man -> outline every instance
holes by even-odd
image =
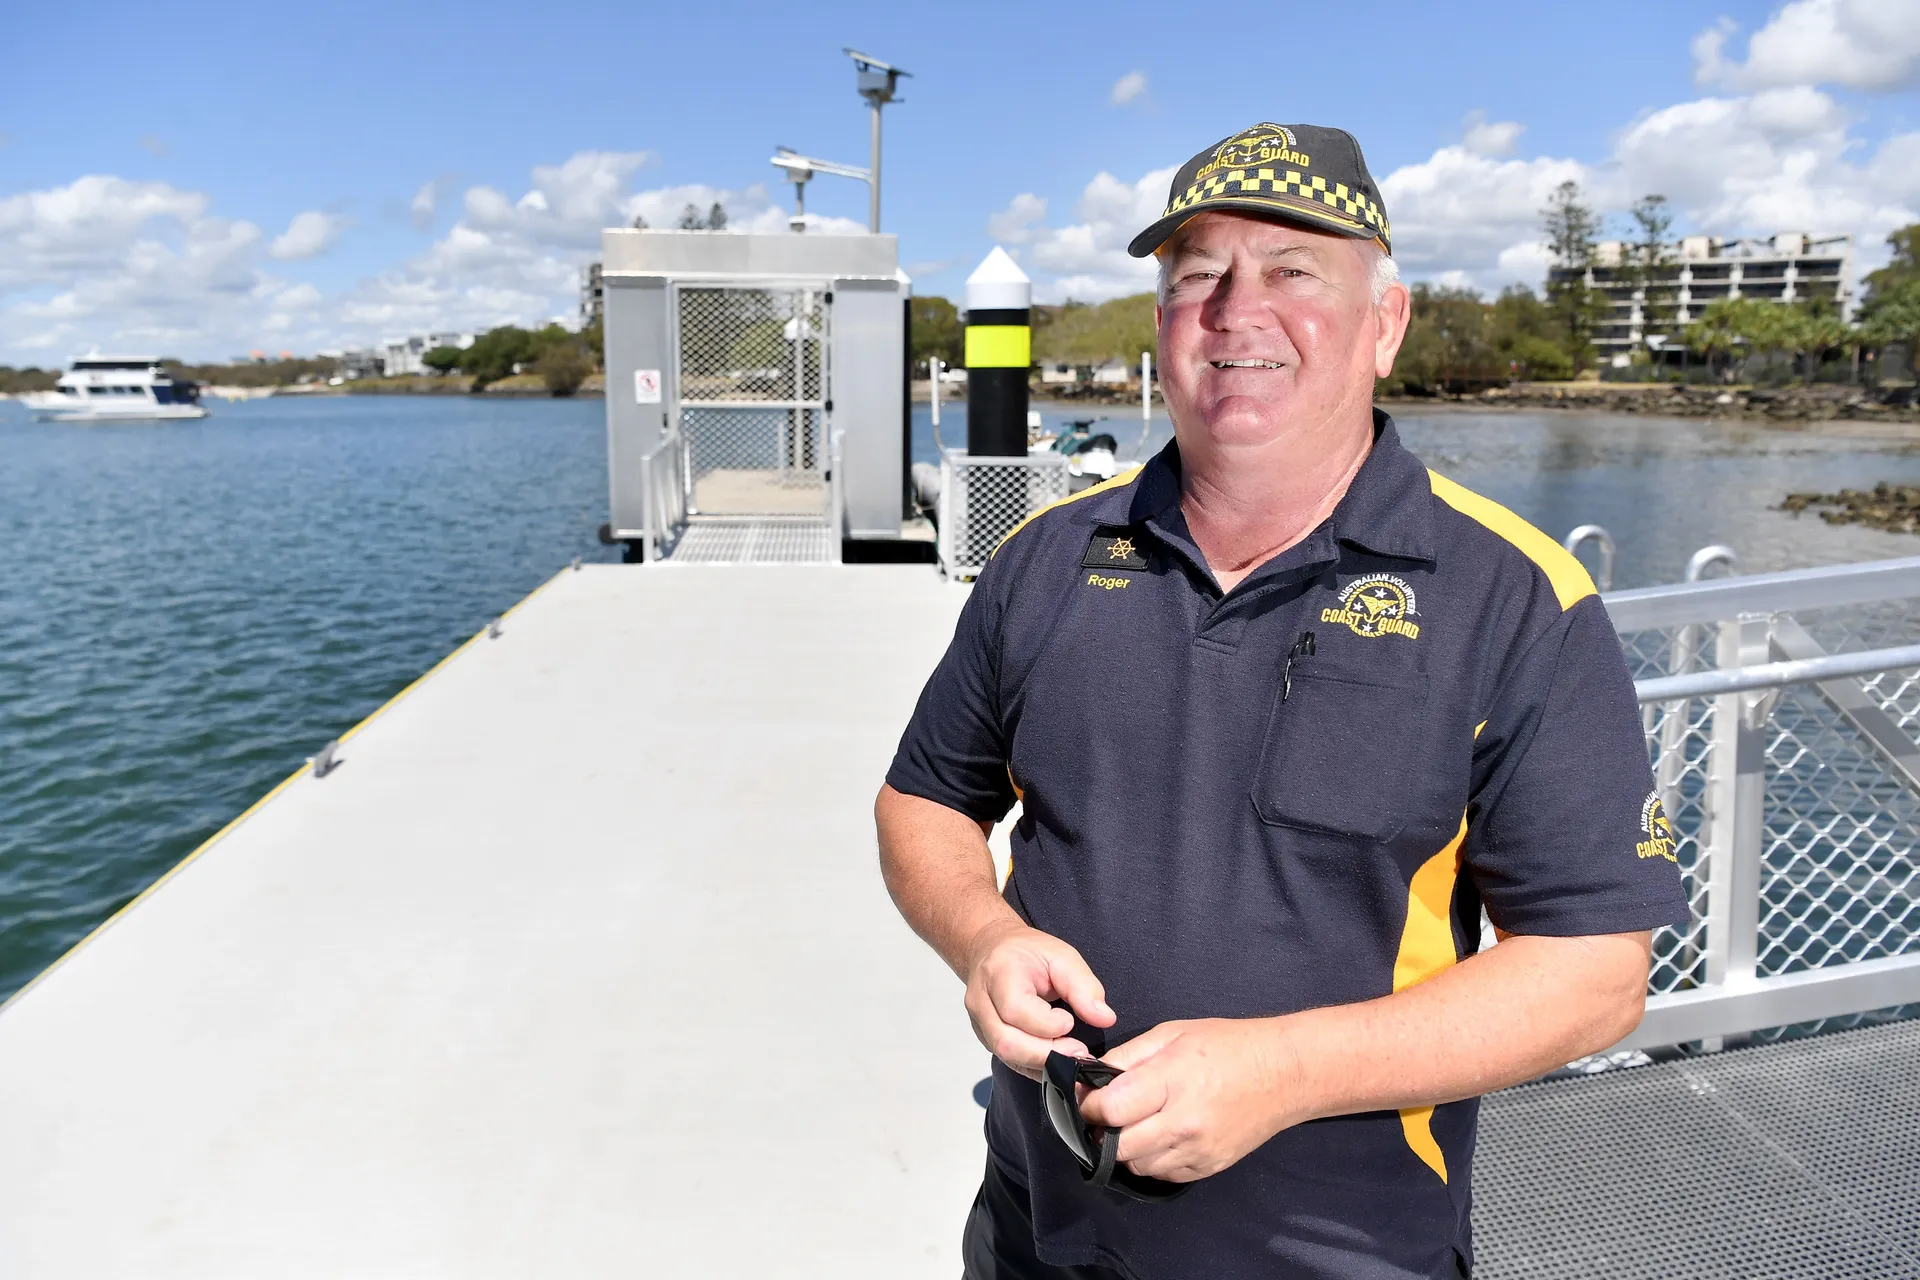
[[[1624,661],[1591,581],[1571,555],[1503,508],[1423,469],[1370,401],[1405,335],[1410,303],[1394,269],[1388,221],[1355,140],[1337,129],[1260,124],[1198,154],[1174,176],[1166,213],[1130,246],[1161,261],[1157,317],[1161,380],[1177,439],[1147,465],[1038,514],[1004,542],[976,583],[950,649],[928,684],[876,805],[883,872],[902,914],[966,982],[966,1010],[996,1061],[987,1125],[990,1159],[964,1242],[970,1277],[1453,1277],[1471,1271],[1469,1182],[1478,1096],[1610,1045],[1641,1017],[1652,929],[1686,919]],[[1120,1131],[1117,1159],[1133,1173],[1189,1186],[1180,1198],[1146,1204],[1092,1184],[1044,1113],[1039,1078],[1049,1051],[1101,1058],[1125,1074],[1083,1097],[1086,1121]],[[1020,800],[1004,897],[984,836]],[[1483,906],[1502,941],[1479,949]]]

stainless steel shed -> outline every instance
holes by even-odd
[[[898,268],[896,236],[882,235],[746,234],[620,228],[603,232],[610,515],[606,536],[627,545],[629,558],[781,562],[896,557],[890,553],[931,545],[909,521],[907,471],[910,451],[906,356],[908,279]]]

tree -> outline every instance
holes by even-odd
[[[1880,348],[1895,344],[1903,345],[1909,354],[1909,366],[1916,348],[1920,348],[1920,278],[1877,288],[1863,310],[1860,330],[1862,339],[1870,345]]]
[[[597,319],[583,328],[578,335],[578,340],[593,362],[596,372],[603,368],[605,344],[604,339],[604,323],[602,319]]]
[[[548,390],[556,397],[570,396],[576,392],[593,369],[593,364],[586,352],[576,340],[551,344],[538,358],[535,366]]]
[[[633,229],[647,229],[648,223],[643,216],[636,214],[631,224]]]
[[[478,390],[490,383],[511,375],[517,366],[533,365],[548,348],[559,343],[578,340],[558,325],[549,325],[540,330],[530,331],[509,325],[497,327],[480,336],[471,347],[462,352],[459,367],[474,378],[474,389]]]
[[[725,209],[717,200],[704,215],[694,204],[690,203],[684,207],[677,224],[678,229],[685,230],[719,231],[726,227],[728,219]]]
[[[1752,300],[1720,299],[1708,305],[1701,314],[1683,330],[1682,339],[1689,350],[1707,361],[1710,377],[1717,377],[1718,361],[1731,355],[1740,343],[1742,334],[1737,312],[1742,305],[1753,305]]]
[[[1546,289],[1547,301],[1556,318],[1561,346],[1577,369],[1586,368],[1591,359],[1591,336],[1607,306],[1604,296],[1588,288],[1585,275],[1592,265],[1594,246],[1600,223],[1596,213],[1582,201],[1579,183],[1569,180],[1558,186],[1541,212],[1542,224],[1555,265],[1563,270],[1559,279],[1550,271]]]
[[[1891,260],[1884,266],[1866,275],[1865,280],[1868,291],[1867,307],[1871,310],[1874,300],[1883,295],[1891,293],[1906,285],[1920,283],[1920,224],[1912,224],[1890,233],[1886,240],[1892,252]]]
[[[1632,206],[1631,215],[1637,231],[1632,263],[1634,282],[1641,301],[1641,341],[1652,354],[1660,349],[1652,339],[1669,337],[1677,309],[1677,280],[1667,280],[1666,269],[1672,261],[1668,238],[1673,219],[1665,196],[1651,193]]]
[[[421,361],[424,366],[433,370],[436,374],[445,375],[452,373],[461,367],[465,353],[459,348],[443,346],[429,350],[421,356]]]
[[[1509,373],[1514,377],[1551,380],[1572,377],[1574,362],[1560,344],[1554,313],[1549,306],[1524,285],[1513,285],[1504,290],[1491,306],[1489,317],[1491,342],[1496,353],[1506,360]]]
[[[1157,339],[1153,316],[1156,295],[1148,293],[1118,298],[1096,305],[1070,302],[1058,308],[1036,308],[1033,341],[1036,360],[1090,366],[1117,360],[1134,366],[1143,352],[1154,351]]]
[[[1406,389],[1426,392],[1459,391],[1507,381],[1510,363],[1493,347],[1489,308],[1472,290],[1432,286],[1423,282],[1411,286],[1412,319],[1388,385],[1396,382]]]
[[[915,369],[925,369],[930,358],[938,357],[950,367],[964,366],[964,330],[954,304],[944,297],[915,297],[910,300],[911,332],[910,358]]]

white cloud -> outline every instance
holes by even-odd
[[[1042,222],[1046,214],[1047,202],[1044,198],[1031,193],[1022,193],[1015,196],[1006,209],[990,215],[987,222],[988,235],[998,243],[1005,245],[1024,245],[1034,237],[1036,225]]]
[[[1749,39],[1744,62],[1729,61],[1726,50],[1738,27],[1728,18],[1697,35],[1692,44],[1697,82],[1744,90],[1829,84],[1870,91],[1894,90],[1920,84],[1920,6],[1903,0],[1798,0],[1783,7]]]
[[[726,206],[732,231],[786,232],[789,215],[758,184],[738,191],[699,185],[633,191],[630,178],[649,158],[643,153],[584,152],[557,165],[535,168],[528,188],[515,198],[487,186],[470,187],[460,198],[461,217],[423,252],[341,293],[324,294],[311,284],[279,277],[273,261],[308,258],[336,240],[346,220],[313,210],[295,216],[283,234],[269,238],[254,223],[213,216],[206,194],[99,174],[61,187],[0,197],[0,358],[11,350],[56,359],[97,346],[130,347],[189,358],[218,358],[265,343],[304,350],[371,343],[395,334],[441,328],[480,329],[503,323],[531,324],[574,312],[581,266],[598,253],[600,229],[644,217],[651,226],[671,226],[688,203],[704,212],[716,201]],[[857,235],[865,227],[848,219],[807,215],[810,231]],[[446,198],[443,179],[417,192],[412,213]]]
[[[1827,94],[1804,85],[1734,96],[1702,98],[1646,113],[1615,136],[1610,154],[1595,164],[1548,157],[1499,159],[1472,145],[1476,132],[1509,127],[1516,142],[1520,127],[1469,123],[1468,141],[1389,174],[1381,185],[1395,233],[1395,250],[1412,279],[1462,273],[1482,290],[1520,281],[1538,286],[1547,265],[1539,212],[1553,188],[1566,179],[1580,183],[1589,202],[1621,227],[1621,215],[1641,194],[1667,195],[1685,230],[1723,235],[1770,234],[1780,230],[1852,233],[1861,262],[1877,261],[1887,231],[1920,219],[1920,132],[1886,140],[1864,164],[1857,162],[1856,120]]]
[[[269,255],[276,259],[294,261],[315,257],[331,248],[347,225],[347,220],[340,216],[319,211],[303,211],[293,217],[286,232],[274,239],[269,246]]]
[[[1501,158],[1475,151],[1464,144],[1440,148],[1427,160],[1396,169],[1379,183],[1392,228],[1394,252],[1408,278],[1426,278],[1449,272],[1462,273],[1484,288],[1509,281],[1501,261],[1514,246],[1539,239],[1540,210],[1559,183],[1572,180],[1592,190],[1595,174],[1577,161],[1544,157],[1531,159]]]
[[[1501,157],[1511,155],[1516,148],[1518,140],[1525,128],[1516,122],[1487,122],[1485,111],[1475,110],[1465,118],[1462,146],[1472,154],[1489,157]]]
[[[1556,186],[1572,180],[1619,235],[1632,201],[1650,192],[1668,196],[1682,230],[1724,235],[1768,235],[1781,230],[1852,233],[1862,266],[1878,261],[1887,232],[1920,219],[1920,132],[1896,135],[1869,152],[1854,134],[1859,121],[1829,95],[1813,87],[1795,86],[1677,103],[1628,122],[1596,160],[1518,154],[1524,126],[1474,113],[1463,121],[1462,140],[1386,174],[1379,185],[1393,223],[1395,252],[1409,279],[1426,279],[1491,292],[1514,282],[1539,287],[1548,263],[1540,216]],[[1125,242],[1159,215],[1170,171],[1162,170],[1129,184],[1101,172],[1087,185],[1067,226],[1048,226],[1044,199],[1024,192],[988,220],[990,233],[1002,243],[1021,245],[1041,300],[1097,300],[1151,287],[1152,267],[1126,257]]]
[[[1110,90],[1110,101],[1114,106],[1126,105],[1142,95],[1146,91],[1148,84],[1147,76],[1141,71],[1135,70],[1127,73],[1116,81]]]
[[[1035,296],[1044,303],[1065,300],[1096,301],[1150,290],[1155,271],[1152,259],[1133,259],[1124,248],[1137,232],[1162,214],[1173,167],[1153,171],[1130,184],[1101,171],[1087,184],[1074,208],[1075,222],[1058,228],[1042,225],[1047,202],[1031,194],[1018,195],[1006,210],[988,220],[994,237],[1031,246],[1022,259],[1035,276]],[[1019,239],[1002,233],[1017,230]]]
[[[437,215],[440,198],[440,180],[436,179],[424,183],[416,192],[409,203],[408,211],[411,222],[416,228],[424,230],[431,227]]]

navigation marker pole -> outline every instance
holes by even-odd
[[[1020,460],[1017,465],[969,468],[964,535],[968,546],[992,548],[1029,512],[1028,431],[1029,372],[1031,365],[1031,280],[1004,250],[996,246],[967,280],[964,347],[967,376],[967,454],[978,457]]]
[[[1028,380],[1031,363],[1031,280],[1002,248],[996,247],[966,281],[965,363],[968,373],[967,398],[968,407],[967,452],[973,456],[1025,457],[1027,453]]]

